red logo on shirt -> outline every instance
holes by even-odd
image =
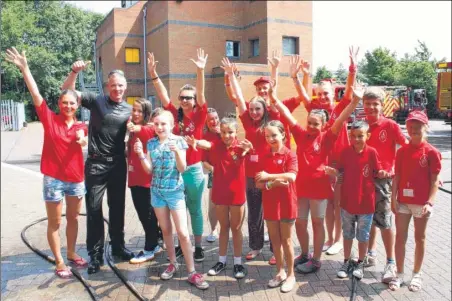
[[[364,177],[368,177],[369,176],[369,172],[370,168],[369,169],[369,164],[366,164],[363,168],[363,175]]]
[[[313,146],[314,152],[316,153],[320,153],[320,145],[316,142]]]
[[[387,139],[387,134],[386,130],[381,130],[383,131],[380,131],[379,135],[379,139],[381,142],[385,142]]]
[[[426,154],[423,154],[420,159],[419,162],[420,166],[422,167],[426,167],[428,165],[427,156]]]

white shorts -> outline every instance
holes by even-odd
[[[400,203],[399,201],[399,206],[398,213],[406,214],[410,214],[411,215],[415,218],[424,218],[422,217],[429,218],[432,214],[432,209],[434,208],[430,208],[430,213],[427,214],[423,216],[422,213],[423,205],[410,204]]]

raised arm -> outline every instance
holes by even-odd
[[[310,102],[309,95],[304,95],[303,93],[307,94],[309,83],[309,63],[302,60],[300,65],[300,55],[292,55],[289,61],[289,69],[290,75],[293,81],[298,95],[297,100],[303,102],[304,106],[308,107]],[[298,75],[301,70],[303,73],[303,81],[304,93]]]
[[[158,96],[161,101],[163,108],[167,107],[170,103],[170,99],[167,91],[163,83],[160,79],[156,71],[156,68],[158,61],[155,61],[154,54],[148,52],[147,57],[148,71]]]
[[[34,106],[38,107],[43,103],[43,98],[40,93],[35,81],[30,71],[25,54],[25,50],[24,49],[20,55],[15,46],[10,49],[6,49],[6,60],[12,63],[17,66],[20,70],[23,76],[25,82],[30,93],[32,97]]]
[[[78,100],[80,104],[81,101],[81,92],[77,91],[76,92],[75,85],[78,73],[81,71],[85,70],[91,63],[91,61],[86,61],[80,60],[75,62],[74,62],[71,67],[71,71],[64,82],[61,87],[61,90],[68,90],[66,89],[74,90],[78,96]]]
[[[237,97],[231,86],[231,82],[228,74],[226,72],[224,75],[224,82],[227,95],[230,100],[235,104],[237,104]],[[239,80],[239,72],[235,64],[235,63],[232,64],[233,68],[233,71],[236,76],[237,80]]]
[[[350,64],[349,69],[344,96],[343,95],[344,99],[350,99],[353,97],[353,93],[352,88],[355,84],[357,71],[357,67],[356,62],[357,64],[357,58],[359,50],[359,46],[355,51],[353,46],[352,45],[349,49]]]
[[[280,51],[275,50],[272,52],[272,56],[271,58],[267,58],[268,62],[268,63],[271,67],[271,77],[275,84],[275,86],[276,88],[278,83],[278,79],[279,65],[281,60],[281,56],[279,52]]]
[[[237,97],[237,103],[236,103],[240,117],[246,110],[246,105],[244,97],[241,90],[240,86],[236,77],[233,70],[233,66],[230,62],[228,58],[223,58],[222,60],[222,64],[221,68],[225,70],[230,79],[232,89]]]
[[[352,89],[353,93],[353,97],[351,103],[347,105],[347,107],[343,110],[339,116],[334,122],[330,130],[334,133],[332,134],[337,134],[341,128],[343,124],[348,118],[355,109],[359,102],[361,98],[362,100],[363,90],[361,89],[356,91],[353,87]]]
[[[270,103],[279,111],[283,118],[285,118],[291,127],[296,125],[297,121],[291,113],[290,111],[277,97],[273,87],[271,86],[269,91],[269,95]]]
[[[203,49],[199,48],[198,50],[197,48],[197,60],[190,59],[197,67],[197,80],[196,84],[197,94],[197,104],[202,107],[206,102],[205,95],[205,76],[204,72],[208,56],[208,54],[205,54]]]

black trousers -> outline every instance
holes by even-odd
[[[139,186],[130,187],[133,202],[140,221],[143,227],[145,234],[145,244],[144,251],[153,251],[158,244],[158,238],[163,236],[160,228],[158,225],[156,216],[153,208],[151,205],[151,201],[150,188],[143,187]]]
[[[86,240],[88,254],[91,258],[96,257],[100,259],[103,255],[104,240],[105,240],[102,206],[103,197],[106,189],[107,193],[109,210],[109,232],[112,247],[115,248],[125,245],[124,236],[125,195],[127,171],[126,161],[125,157],[117,157],[111,162],[88,158],[85,165],[85,183],[87,191],[85,199],[87,214],[87,242]]]

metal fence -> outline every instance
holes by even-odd
[[[1,100],[0,104],[1,112],[1,131],[18,131],[23,128],[25,121],[26,121],[25,116],[25,110],[24,103],[15,102],[12,100]]]

